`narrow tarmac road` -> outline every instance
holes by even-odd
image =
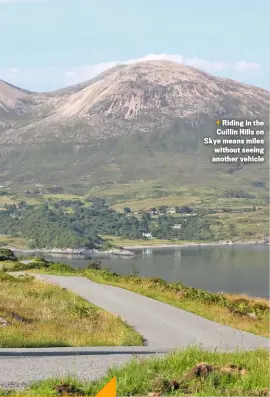
[[[73,291],[73,292],[99,307],[119,316],[145,338],[147,346],[154,349],[163,349],[182,348],[191,345],[199,345],[204,348],[230,349],[229,350],[242,348],[251,349],[262,347],[269,347],[269,339],[216,323],[191,313],[161,302],[132,292],[127,290],[107,285],[95,283],[83,277],[58,276],[48,275],[42,275],[40,279],[51,282]]]
[[[103,376],[111,366],[120,366],[126,363],[134,356],[130,353],[126,354],[122,353],[117,354],[99,355],[62,355],[56,356],[54,355],[50,357],[46,356],[28,356],[18,357],[14,356],[10,357],[1,356],[0,352],[0,388],[7,389],[22,389],[32,383],[43,379],[67,377],[69,375],[74,375],[80,379],[90,381],[96,380]],[[137,355],[141,357],[149,357],[149,355]]]

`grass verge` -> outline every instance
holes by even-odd
[[[115,375],[117,379],[117,396],[155,396],[166,395],[183,396],[187,395],[196,396],[268,396],[269,380],[268,352],[261,350],[246,352],[224,353],[208,352],[195,348],[189,348],[182,351],[175,352],[163,357],[149,359],[135,358],[120,368],[111,368],[104,377],[97,381],[91,382],[82,382],[76,376],[63,379],[50,379],[35,383],[22,391],[12,391],[2,390],[0,395],[25,396],[43,396],[70,395],[95,396]],[[204,365],[197,365],[203,361]]]
[[[269,301],[257,298],[253,299],[249,297],[216,293],[200,290],[177,283],[169,283],[157,277],[153,278],[141,277],[135,275],[127,276],[121,276],[104,269],[101,270],[89,269],[84,271],[84,275],[93,281],[120,287],[163,302],[198,315],[213,321],[245,331],[264,336],[269,337]]]
[[[119,318],[94,306],[71,292],[54,285],[38,281],[29,276],[13,277],[6,273],[0,271],[0,348],[75,346],[110,346],[143,345],[143,338]]]
[[[133,240],[129,239],[125,239],[121,237],[115,236],[102,235],[101,237],[106,241],[116,246],[129,247],[134,247],[138,246],[142,247],[144,246],[169,245],[191,245],[196,243],[200,244],[204,243],[208,243],[208,241],[199,241],[195,240],[191,241],[181,240],[174,239],[176,240],[156,239],[148,239],[150,240],[140,239]]]
[[[96,262],[90,262],[88,269],[74,269],[64,264],[56,263],[49,263],[45,261],[37,261],[27,265],[15,264],[12,265],[15,270],[20,270],[33,269],[30,271],[41,273],[68,275],[75,274],[85,276],[95,282],[117,286],[166,303],[201,316],[213,321],[262,336],[269,337],[269,301],[262,298],[252,298],[242,295],[233,295],[218,293],[213,293],[206,291],[197,289],[178,283],[169,283],[157,277],[152,278],[140,277],[136,275],[122,276],[105,269],[100,269],[100,263]]]

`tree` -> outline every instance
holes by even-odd
[[[142,217],[142,225],[143,229],[145,232],[149,232],[149,224],[151,217],[149,213],[144,213]]]
[[[17,259],[14,254],[10,249],[2,248],[0,250],[0,261],[16,261]]]
[[[236,226],[234,223],[229,223],[228,226],[228,230],[231,237],[235,237],[237,235]]]
[[[49,204],[45,202],[45,204],[44,202],[41,206],[42,210],[48,211],[47,210],[49,209],[48,205]]]
[[[193,209],[187,206],[183,206],[179,208],[179,212],[182,213],[189,213],[193,212]]]
[[[168,208],[169,207],[164,205],[159,207],[159,211],[162,213],[165,213]]]
[[[26,207],[26,202],[24,201],[20,201],[18,204],[18,208],[21,209],[25,207]]]

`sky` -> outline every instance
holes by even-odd
[[[36,91],[49,91],[89,79],[112,66],[122,63],[130,63],[149,59],[166,59],[193,66],[215,75],[230,78],[270,90],[270,20],[270,0],[104,0],[0,0],[0,78],[20,87]]]

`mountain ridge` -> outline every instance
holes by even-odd
[[[0,110],[0,179],[13,178],[24,178],[22,173],[25,169],[25,179],[45,177],[46,172],[50,172],[53,180],[66,179],[75,174],[83,180],[95,181],[99,180],[128,180],[136,174],[134,170],[138,169],[138,176],[156,177],[163,171],[176,175],[178,171],[183,178],[188,172],[187,166],[198,151],[198,127],[202,138],[214,134],[216,117],[260,118],[267,114],[269,107],[269,91],[229,79],[216,77],[192,67],[168,61],[146,61],[127,65],[120,65],[105,71],[93,79],[58,90],[44,93],[30,92],[8,84],[0,86],[0,104],[5,103]],[[209,159],[201,146],[202,164],[208,164]],[[175,165],[169,164],[178,153],[181,158],[174,158]],[[138,153],[136,162],[132,149]],[[42,158],[44,171],[38,161]]]

